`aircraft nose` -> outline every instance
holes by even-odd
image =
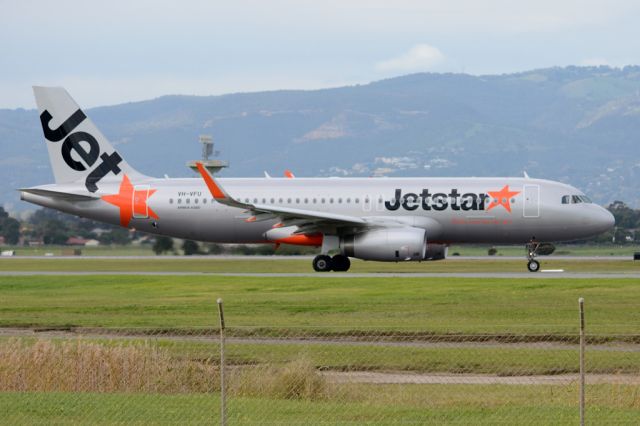
[[[613,215],[607,210],[601,207],[599,207],[598,211],[594,218],[594,224],[597,228],[599,232],[609,231],[615,224],[615,219]]]

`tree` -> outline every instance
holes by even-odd
[[[129,230],[125,228],[113,228],[111,231],[101,234],[98,238],[101,244],[110,245],[108,244],[126,245],[131,243],[129,235]]]
[[[201,253],[199,247],[198,243],[192,240],[184,240],[182,247],[185,256],[186,255],[187,256]]]
[[[224,252],[224,248],[221,244],[211,243],[207,245],[207,249],[208,253],[214,255],[221,254]]]
[[[608,206],[608,210],[614,215],[616,222],[616,226],[620,228],[628,229],[632,229],[640,227],[640,210],[635,210],[631,208],[621,201],[615,201]]]
[[[174,250],[174,242],[172,238],[163,236],[158,236],[156,239],[154,244],[152,248],[155,254],[158,255],[162,254],[166,252],[170,252]]]
[[[20,236],[20,225],[19,221],[9,216],[2,206],[0,209],[0,235],[4,237],[6,244],[13,245],[17,244]]]
[[[20,236],[20,223],[14,218],[9,217],[4,219],[1,226],[2,230],[2,235],[5,239],[6,244],[14,245],[18,243]]]

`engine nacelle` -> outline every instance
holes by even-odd
[[[425,229],[410,227],[392,228],[376,229],[351,235],[347,235],[340,238],[340,250],[343,255],[357,258],[365,260],[386,261],[419,261],[424,259],[427,251],[427,242]]]
[[[447,254],[448,248],[446,245],[440,244],[428,244],[424,260],[431,261],[441,260],[445,259]]]

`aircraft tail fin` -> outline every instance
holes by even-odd
[[[145,177],[130,166],[113,147],[107,139],[79,107],[64,88],[54,87],[40,87],[34,86],[33,89],[56,183],[59,184],[77,182],[82,182],[90,193],[98,191],[100,181],[120,179],[115,177],[124,173],[131,177]]]

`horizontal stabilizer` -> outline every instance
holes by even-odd
[[[19,189],[19,191],[22,192],[56,199],[64,201],[74,202],[83,201],[91,201],[100,199],[100,197],[95,196],[63,192],[44,189],[34,188]]]

